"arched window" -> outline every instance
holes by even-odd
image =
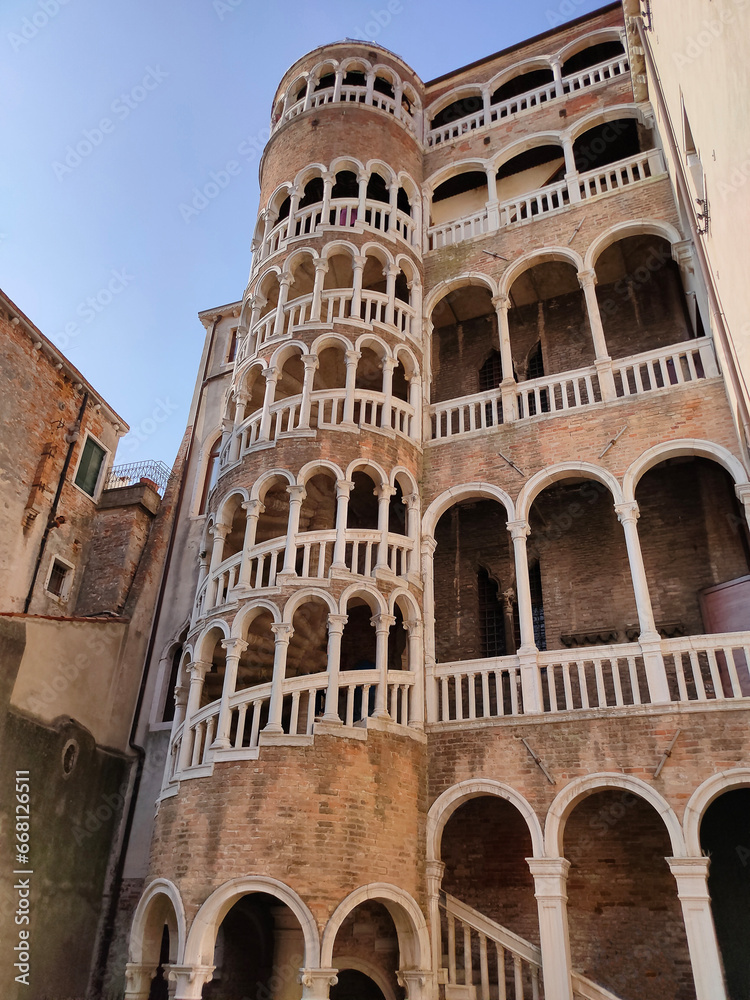
[[[199,513],[204,514],[207,509],[207,505],[208,497],[218,478],[219,466],[219,457],[221,446],[221,438],[217,438],[208,457],[205,473],[203,490],[200,503]]]

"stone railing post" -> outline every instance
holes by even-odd
[[[387,705],[388,683],[388,636],[391,625],[395,624],[395,616],[389,614],[381,613],[370,618],[370,624],[376,629],[376,667],[379,676],[375,703],[374,718],[390,719]]]
[[[710,861],[707,857],[694,858],[667,858],[670,869],[677,883],[678,895],[681,905],[696,992],[696,1000],[726,1000],[726,994],[707,881]]]
[[[333,556],[332,569],[343,571],[347,569],[345,561],[346,543],[346,529],[347,525],[349,496],[355,484],[351,481],[345,480],[336,480],[336,498],[337,502],[336,519],[336,533]]]
[[[500,295],[493,298],[492,302],[495,307],[497,318],[499,343],[503,378],[501,384],[501,395],[503,414],[503,423],[510,423],[518,419],[517,398],[517,388],[513,372],[513,363],[510,338],[509,320],[510,298],[506,295]]]
[[[231,745],[229,737],[231,718],[229,699],[235,692],[239,661],[242,653],[248,647],[248,643],[240,638],[222,640],[221,645],[227,652],[219,715],[215,739],[212,745],[212,749],[228,749]]]
[[[178,772],[184,771],[191,763],[193,748],[189,733],[192,719],[200,707],[201,696],[206,673],[211,669],[212,663],[207,661],[195,661],[189,665],[190,680],[183,732],[178,763]]]
[[[517,596],[520,627],[521,645],[517,653],[520,663],[521,681],[524,714],[540,713],[543,709],[542,687],[537,660],[538,651],[536,647],[533,624],[533,614],[530,589],[526,540],[531,530],[527,521],[509,521],[506,526],[511,535],[514,551]]]
[[[570,862],[562,858],[526,858],[535,884],[535,896],[537,900],[545,996],[545,1000],[573,1000],[570,947],[566,907],[567,901],[566,885]]]
[[[329,678],[326,694],[324,714],[322,718],[324,722],[336,725],[341,725],[342,721],[339,715],[338,708],[340,657],[341,642],[344,628],[348,620],[348,616],[344,615],[328,614],[328,634],[327,661]]]
[[[593,268],[577,273],[579,284],[584,294],[585,302],[595,353],[595,366],[597,370],[602,399],[611,400],[616,398],[616,394],[612,370],[612,360],[609,356],[596,291],[597,277]]]
[[[283,695],[283,684],[285,679],[287,655],[289,643],[294,631],[292,625],[288,623],[275,623],[270,626],[275,635],[275,642],[272,687],[269,709],[268,722],[263,731],[267,733],[283,733],[282,721]]]
[[[246,523],[241,564],[238,582],[239,587],[249,588],[252,562],[250,553],[255,544],[255,540],[258,521],[261,513],[265,512],[265,507],[259,499],[243,502],[242,506],[246,513]]]
[[[288,526],[284,561],[282,573],[292,576],[296,576],[296,548],[300,517],[301,507],[306,495],[306,491],[303,485],[290,485],[285,488],[290,496]]]

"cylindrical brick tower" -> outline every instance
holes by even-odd
[[[253,247],[253,263],[239,322],[236,359],[225,414],[216,481],[209,495],[200,577],[181,668],[171,754],[155,830],[151,875],[177,886],[189,930],[182,964],[171,965],[177,998],[247,996],[272,966],[275,997],[326,996],[343,947],[350,972],[383,981],[392,995],[418,996],[429,967],[419,852],[423,836],[425,759],[419,492],[423,390],[420,81],[397,57],[370,44],[341,43],[317,49],[288,70],[275,97],[271,137],[261,165],[261,205]],[[130,997],[146,996],[143,966],[130,963]],[[249,959],[238,942],[251,926],[265,941]],[[354,920],[373,932],[368,949],[350,933]]]

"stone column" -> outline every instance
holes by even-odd
[[[239,432],[239,428],[245,417],[245,409],[249,399],[246,393],[241,391],[237,393],[235,404],[235,410],[232,434],[233,438],[230,455],[230,461],[235,461],[239,459],[240,455],[241,435]]]
[[[488,126],[491,121],[491,111],[492,107],[491,100],[491,93],[488,86],[486,86],[481,89],[481,93],[483,105],[483,112],[484,118],[483,125]]]
[[[368,72],[366,79],[366,88],[365,103],[369,104],[373,104],[373,98],[375,77],[375,73],[372,70]]]
[[[501,384],[501,394],[503,413],[503,423],[509,423],[518,419],[517,400],[517,388],[513,372],[513,363],[510,338],[509,320],[510,298],[506,295],[498,295],[492,299],[497,314],[499,343],[503,378]]]
[[[296,235],[296,215],[298,210],[302,192],[298,188],[292,187],[289,192],[290,203],[289,212],[287,219],[288,226],[287,231],[287,239]]]
[[[430,536],[422,536],[421,543],[421,558],[423,589],[424,652],[427,722],[438,722],[437,700],[434,676],[435,654],[435,641],[434,628],[435,624],[434,609],[434,566],[433,557],[437,542]]]
[[[326,694],[324,714],[322,718],[324,722],[336,725],[343,724],[338,712],[339,677],[340,667],[340,653],[343,631],[349,617],[345,615],[328,614],[328,635],[327,658],[329,680]]]
[[[212,745],[212,749],[229,749],[231,745],[229,737],[231,726],[231,716],[229,702],[230,697],[235,693],[239,660],[243,651],[248,647],[248,643],[240,638],[222,640],[221,645],[227,652],[219,715],[215,739]]]
[[[562,74],[562,64],[558,58],[554,58],[550,60],[551,66],[553,72],[555,88],[555,95],[558,99],[564,96],[564,90]]]
[[[285,306],[287,302],[289,288],[293,280],[291,274],[282,274],[279,279],[279,296],[277,304],[273,332],[273,337],[279,337],[284,334],[285,323],[286,319],[285,312]]]
[[[363,272],[366,260],[365,256],[355,256],[353,259],[353,291],[351,303],[351,318],[357,319],[361,319],[361,308],[362,286]]]
[[[330,225],[330,206],[332,190],[335,179],[335,175],[329,172],[325,172],[321,174],[324,183],[323,198],[321,212],[321,225]],[[337,80],[341,76],[337,74]]]
[[[285,488],[290,496],[288,525],[286,542],[285,555],[282,573],[296,576],[296,544],[299,525],[301,506],[306,496],[306,491],[303,485],[290,485]]]
[[[172,726],[172,732],[174,733],[184,721],[186,712],[189,688],[190,687],[180,682],[180,674],[183,672],[181,667],[178,673],[178,681],[174,689],[175,711]]]
[[[315,273],[310,318],[310,322],[321,322],[321,317],[322,295],[325,276],[328,271],[329,264],[327,260],[318,258],[314,262]]]
[[[403,627],[408,633],[408,665],[409,671],[414,677],[414,684],[412,688],[412,699],[408,722],[409,726],[420,730],[424,729],[424,676],[422,646],[422,622],[417,619],[408,619],[403,622]]]
[[[431,986],[433,982],[433,977],[430,970],[405,970],[401,969],[397,971],[397,981],[406,991],[406,1000],[427,1000],[434,995]]]
[[[486,172],[488,191],[487,209],[488,217],[488,228],[490,232],[500,228],[499,205],[497,186],[496,171],[494,167],[486,166]],[[488,113],[487,117],[489,121]]]
[[[376,631],[376,667],[379,675],[375,707],[374,718],[390,719],[387,704],[388,682],[388,652],[387,648],[389,629],[395,622],[395,616],[388,614],[381,613],[371,617],[370,622]]]
[[[185,770],[191,763],[193,747],[189,732],[192,719],[200,707],[202,690],[206,673],[210,670],[212,663],[207,661],[194,661],[189,667],[190,681],[183,733],[178,762],[178,772]]]
[[[336,534],[333,557],[332,569],[343,571],[348,570],[345,562],[346,540],[346,530],[347,524],[349,495],[354,486],[353,481],[337,480],[336,485],[336,498],[337,502],[336,519]]]
[[[678,896],[681,904],[696,992],[696,1000],[727,1000],[717,940],[712,915],[707,880],[710,861],[707,857],[694,858],[666,858],[677,884]]]
[[[581,201],[581,196],[578,171],[576,165],[573,144],[573,138],[569,135],[562,136],[562,143],[565,159],[565,173],[564,178],[568,186],[569,199],[571,203]]]
[[[254,546],[259,516],[265,511],[265,507],[259,499],[243,502],[242,506],[246,513],[246,524],[241,564],[238,582],[239,587],[250,587],[252,560],[250,554]]]
[[[317,370],[319,363],[317,355],[311,354],[303,354],[301,357],[304,367],[304,372],[298,429],[303,430],[310,430],[311,399],[315,370]]]
[[[417,546],[419,535],[419,524],[420,498],[418,492],[402,497],[402,503],[407,507],[406,520],[406,534],[414,545],[409,553],[406,574],[412,574],[418,578],[419,572],[418,550]]]
[[[209,571],[212,572],[218,567],[222,561],[225,540],[230,530],[230,526],[222,523],[217,523],[212,526],[210,530],[213,540]]]
[[[408,436],[414,438],[418,438],[422,427],[422,391],[421,378],[418,373],[405,376],[409,386],[408,401],[413,410],[413,423],[408,432]]]
[[[367,189],[369,177],[365,172],[358,173],[358,193],[357,222],[364,223],[365,219],[366,205]],[[351,218],[349,218],[349,225],[351,225]]]
[[[534,635],[526,540],[531,530],[527,521],[509,521],[506,526],[513,540],[515,565],[516,585],[520,625],[521,645],[517,652],[520,664],[524,714],[529,714],[543,712],[543,703],[541,681],[537,660],[537,649]]]
[[[151,987],[151,983],[157,972],[158,965],[148,965],[133,963],[127,963],[125,969],[126,979],[125,1000],[148,1000]]]
[[[191,966],[182,966],[174,965],[169,968],[168,979],[176,984],[174,996],[176,1000],[201,1000],[203,986],[211,981],[215,967],[199,965]]]
[[[562,858],[526,858],[535,883],[535,895],[538,905],[540,938],[545,996],[545,1000],[573,1000],[570,947],[566,907],[567,901],[566,885],[570,862]]]
[[[442,958],[443,954],[439,902],[442,880],[445,870],[445,864],[438,860],[426,860],[425,870],[430,921],[430,934],[433,970],[438,974],[442,966]]]
[[[283,684],[285,679],[286,663],[289,643],[294,631],[292,625],[288,623],[271,624],[271,629],[275,635],[275,643],[271,698],[270,699],[268,722],[263,731],[267,733],[282,733]]]
[[[639,642],[641,646],[650,694],[652,703],[669,703],[671,699],[661,650],[660,637],[655,625],[645,569],[637,529],[637,520],[640,515],[637,503],[633,501],[614,505],[614,509],[623,527],[640,628]]]
[[[361,355],[360,351],[352,350],[345,351],[346,379],[344,408],[342,425],[354,426],[353,416],[354,412],[356,377],[357,365]]]
[[[616,398],[616,394],[612,370],[612,360],[608,353],[601,315],[596,294],[597,277],[594,268],[577,273],[579,284],[584,293],[585,301],[595,352],[595,366],[597,370],[600,388],[603,400],[610,400]]]
[[[374,570],[381,570],[390,571],[388,556],[388,528],[390,499],[396,492],[395,488],[385,483],[376,488],[374,492],[378,499],[378,530],[379,534],[378,557]]]
[[[311,106],[312,99],[316,82],[312,75],[308,75],[306,85],[306,91],[304,99],[303,111],[307,111]]]
[[[260,441],[268,441],[269,437],[271,420],[271,407],[275,398],[275,389],[280,373],[278,369],[274,367],[270,367],[262,370],[262,373],[265,379],[265,389],[261,420],[260,425],[258,439]]]
[[[329,1000],[330,987],[338,982],[336,969],[301,969],[299,980],[302,985],[302,1000]]]
[[[274,218],[271,212],[266,209],[261,213],[264,225],[264,231],[262,239],[261,252],[261,259],[264,259],[269,253],[270,247],[268,242],[268,238],[274,224]]]
[[[253,297],[252,302],[249,328],[252,333],[259,320],[262,308],[267,304],[267,299],[257,291]]]
[[[383,396],[380,425],[384,429],[392,429],[393,373],[397,363],[396,359],[391,357],[385,357],[381,363],[381,369],[383,373],[383,382],[382,386]]]
[[[395,305],[395,294],[396,280],[401,269],[396,265],[389,264],[384,271],[386,279],[386,291],[387,299],[384,318],[384,322],[389,325],[394,325]]]

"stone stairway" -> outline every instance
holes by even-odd
[[[444,916],[442,923],[443,959],[442,981],[445,1000],[542,1000],[544,993],[540,948],[447,893],[440,893],[440,906]],[[573,1000],[620,1000],[614,994],[578,973],[572,972]]]

